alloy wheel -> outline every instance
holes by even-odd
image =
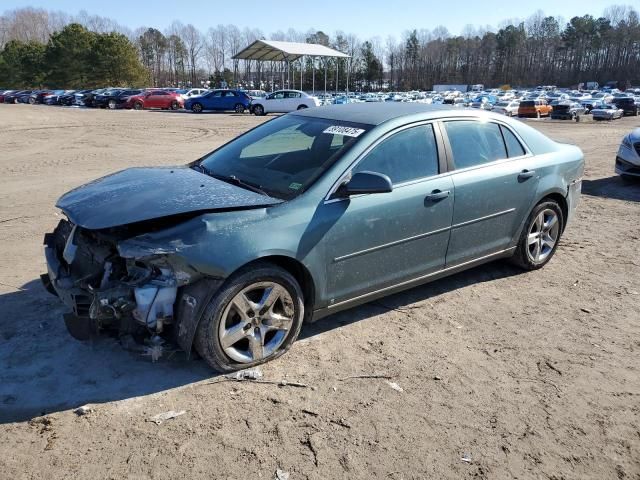
[[[553,251],[558,239],[560,226],[557,213],[550,209],[545,209],[538,214],[530,227],[527,242],[527,253],[531,261],[539,264],[545,261]]]
[[[240,363],[249,363],[259,361],[274,354],[281,347],[294,323],[295,310],[293,300],[289,292],[280,284],[270,281],[251,284],[240,291],[229,303],[223,312],[218,331],[218,337],[224,353],[233,360]]]

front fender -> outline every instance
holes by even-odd
[[[190,273],[194,271],[200,274],[192,277],[205,277],[223,280],[248,263],[262,258],[275,256],[291,258],[302,264],[309,271],[317,290],[324,284],[324,262],[322,258],[323,248],[319,245],[323,230],[321,222],[307,221],[313,217],[311,206],[307,212],[305,206],[293,208],[281,206],[204,214],[171,228],[139,236],[119,243],[118,250],[122,257],[140,259],[157,255],[167,257],[168,263]],[[322,292],[315,291],[316,298],[321,298]]]

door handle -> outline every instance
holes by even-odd
[[[426,200],[432,201],[434,202],[439,201],[446,198],[450,195],[450,191],[448,190],[444,191],[438,190],[434,190],[432,193],[426,196]]]
[[[530,170],[524,169],[526,170],[522,170],[518,175],[518,179],[521,180],[525,180],[534,177],[536,173],[535,170]]]

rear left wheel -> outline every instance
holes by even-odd
[[[114,109],[116,108],[116,104],[115,100],[111,99],[113,100],[109,100],[108,104],[108,108],[110,109]]]
[[[170,107],[171,110],[176,110],[180,107],[179,106],[178,102],[174,100],[174,101],[171,102]]]
[[[521,235],[513,260],[519,266],[526,270],[533,270],[541,268],[548,263],[556,251],[564,226],[564,219],[562,210],[558,203],[552,200],[547,200],[538,204],[531,213]]]
[[[240,271],[230,277],[210,301],[198,326],[194,342],[195,349],[215,371],[229,372],[250,367],[277,358],[288,350],[299,334],[304,319],[304,300],[301,288],[295,278],[285,270],[269,263],[263,263]]]
[[[241,114],[244,113],[245,109],[244,105],[243,105],[239,103],[237,104],[236,104],[234,109],[235,113]]]

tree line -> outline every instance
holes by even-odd
[[[331,35],[321,31],[277,31],[267,35],[259,29],[241,28],[234,25],[216,25],[203,32],[192,25],[175,21],[163,31],[153,27],[127,28],[110,19],[81,12],[76,16],[40,9],[26,8],[9,11],[0,16],[0,87],[48,87],[71,88],[111,85],[146,86],[200,86],[207,81],[213,86],[224,84],[256,88],[289,87],[322,90],[327,82],[328,89],[431,89],[434,84],[471,84],[528,86],[540,84],[573,85],[587,81],[607,82],[611,80],[640,84],[640,17],[633,7],[613,5],[599,17],[584,15],[566,20],[537,12],[525,19],[505,21],[497,28],[468,26],[458,35],[453,35],[444,27],[406,31],[399,37],[359,39],[356,35],[339,31]],[[237,60],[232,57],[255,40],[261,38],[322,44],[349,54],[351,59],[302,59],[291,64]]]

